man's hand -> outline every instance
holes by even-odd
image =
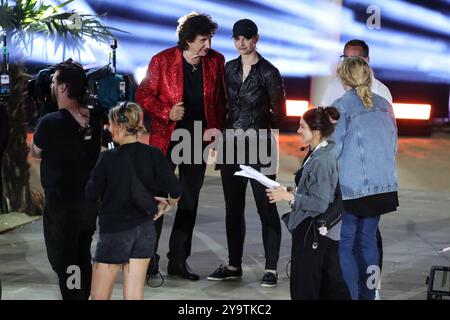
[[[170,120],[175,121],[179,121],[183,118],[184,114],[184,102],[179,102],[172,106],[169,116]]]

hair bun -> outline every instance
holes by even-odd
[[[325,113],[328,117],[331,123],[336,124],[339,119],[340,119],[340,114],[336,107],[330,106],[330,107],[326,107],[324,111]]]

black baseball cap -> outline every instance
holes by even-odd
[[[241,19],[234,24],[233,29],[233,37],[243,36],[248,39],[249,39],[258,34],[258,30],[257,26],[252,20],[246,19]]]

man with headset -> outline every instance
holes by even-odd
[[[95,165],[100,149],[100,120],[93,116],[84,105],[87,88],[87,78],[82,66],[71,59],[56,65],[51,85],[52,97],[58,105],[58,111],[46,114],[39,122],[34,133],[31,149],[31,156],[42,159],[40,169],[42,186],[45,194],[45,206],[43,214],[44,237],[49,261],[53,269],[58,275],[61,294],[63,299],[87,300],[90,294],[92,271],[90,248],[93,235],[95,231],[97,211],[95,204],[90,203],[85,199],[84,190],[91,171]]]

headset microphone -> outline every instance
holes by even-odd
[[[300,148],[301,151],[304,151],[312,146],[308,145]]]

